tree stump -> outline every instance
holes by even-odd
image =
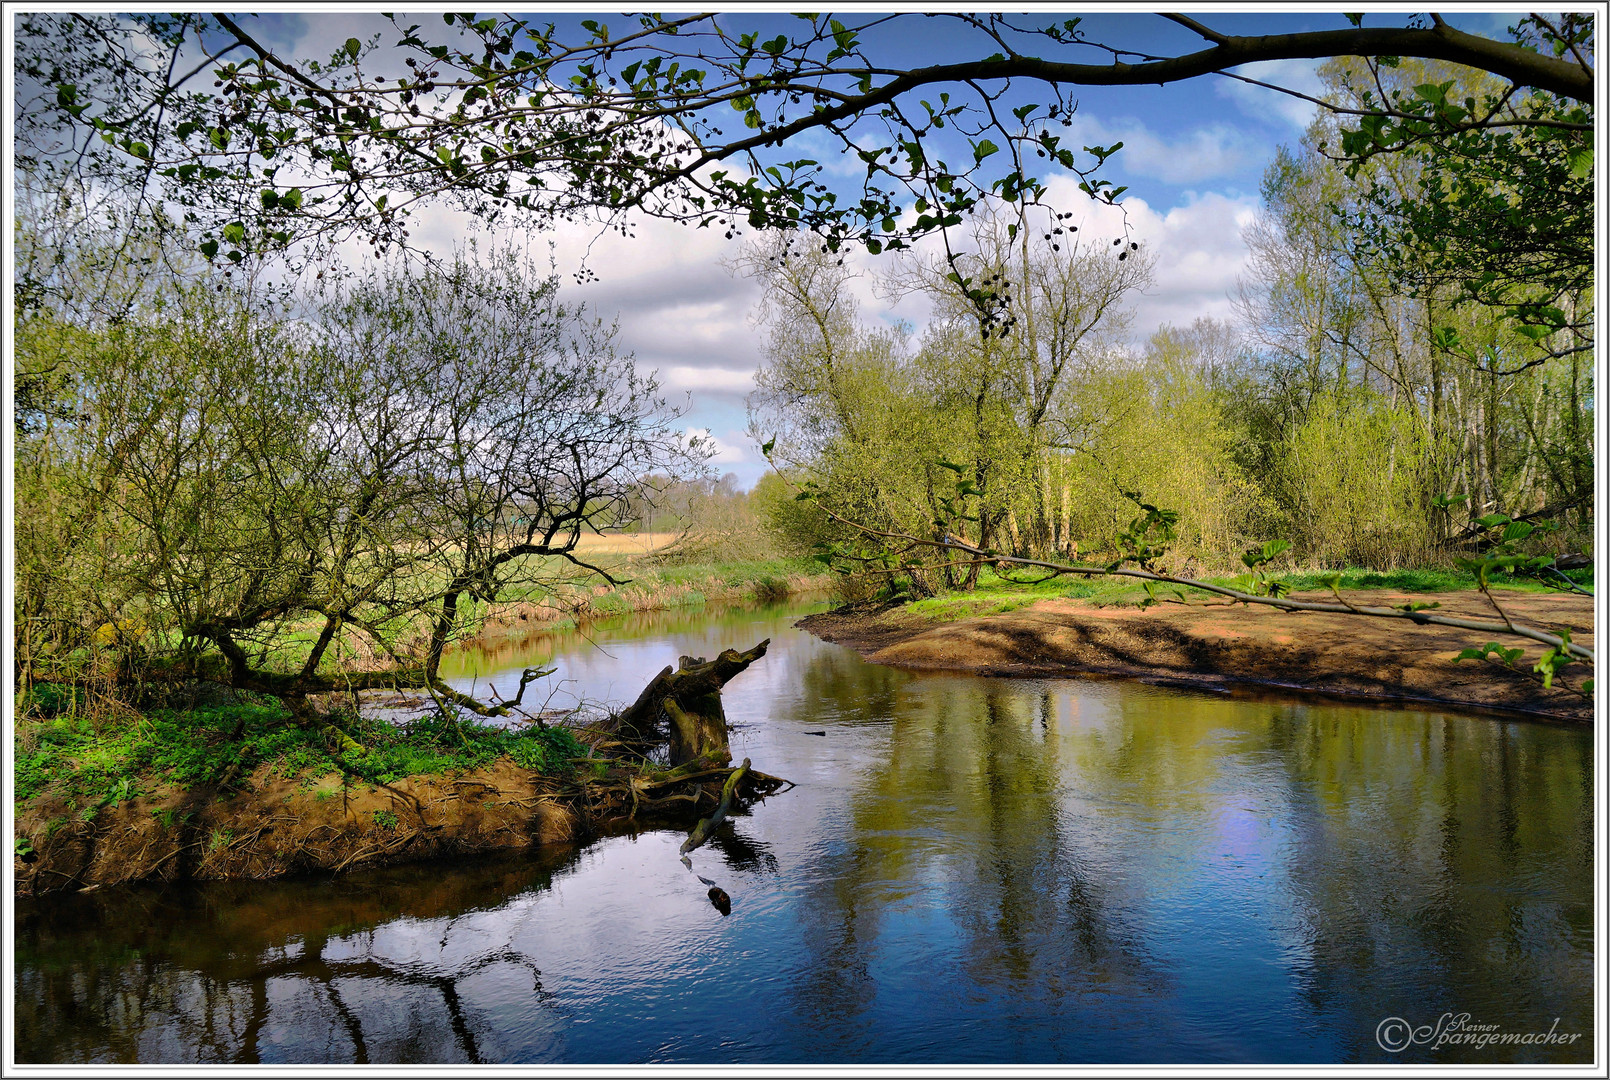
[[[673,768],[699,759],[723,767],[731,762],[726,719],[720,695],[725,684],[766,653],[768,638],[747,651],[725,650],[713,660],[682,656],[678,668],[666,667],[648,684],[635,703],[616,717],[620,733],[643,743],[654,739],[663,725],[668,734],[669,762]]]

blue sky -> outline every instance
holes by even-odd
[[[1134,339],[1141,342],[1165,322],[1183,326],[1200,316],[1231,318],[1233,296],[1248,253],[1240,235],[1256,213],[1261,174],[1281,144],[1294,144],[1313,115],[1312,105],[1218,76],[1162,87],[1083,87],[1070,92],[1079,104],[1065,143],[1076,146],[1125,142],[1101,175],[1129,189],[1124,199],[1130,227],[1158,256],[1155,286],[1135,301]],[[715,467],[733,471],[749,487],[766,468],[746,431],[746,398],[765,336],[751,321],[757,289],[722,266],[738,250],[716,230],[694,230],[663,222],[643,222],[632,240],[608,235],[591,243],[586,262],[600,281],[567,290],[571,299],[586,299],[605,319],[619,318],[621,344],[645,368],[657,369],[670,399],[686,409],[685,424],[713,435],[721,451]],[[976,34],[955,20],[911,16],[866,42],[890,67],[917,66],[982,54]],[[396,35],[372,11],[278,14],[253,20],[267,39],[299,56],[326,55],[349,36],[366,38],[383,29],[382,47]],[[1168,55],[1203,46],[1196,34],[1151,13],[1080,13],[1087,38],[1138,51]],[[1346,27],[1341,14],[1272,11],[1235,14],[1191,13],[1193,17],[1219,31],[1250,35]],[[1057,182],[1053,170],[1041,175],[1086,228],[1117,230],[1117,219],[1076,192],[1066,174]],[[415,238],[444,251],[472,233],[466,221],[445,211],[431,211],[416,225]],[[1303,91],[1317,91],[1316,60],[1264,64],[1246,74]],[[567,225],[532,242],[554,241],[560,271],[572,270],[597,231]],[[865,314],[922,325],[926,313],[913,299],[892,310],[875,296],[867,279],[857,291]],[[1499,36],[1518,14],[1480,11],[1445,16],[1463,29]],[[723,15],[729,26],[754,23],[783,32],[804,25],[783,13]],[[1106,54],[1041,42],[1042,55],[1081,62],[1105,62]],[[594,18],[624,29],[625,16],[574,12],[541,16],[562,23]],[[1410,13],[1366,13],[1365,25],[1404,25]],[[1022,84],[1016,102],[1048,100],[1034,84]],[[439,32],[439,16],[419,15],[409,19]],[[1056,9],[1036,8],[1036,19],[1066,18]],[[862,256],[860,264],[871,272],[879,261]],[[860,170],[842,169],[848,183]]]

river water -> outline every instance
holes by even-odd
[[[679,832],[606,837],[580,849],[393,868],[328,879],[132,888],[17,903],[15,1048],[18,1062],[1066,1063],[1389,1062],[1496,1064],[1593,1061],[1592,740],[1587,730],[1456,714],[1169,690],[1120,681],[990,679],[893,671],[792,629],[799,608],[640,617],[460,655],[457,685],[513,685],[522,666],[552,660],[556,697],[630,699],[662,665],[772,638],[770,652],[726,690],[735,756],[799,785],[735,819],[691,859],[732,897],[724,917],[678,858]],[[1533,1036],[1526,1043],[1461,1041],[1484,1035]],[[1428,1031],[1406,1046],[1396,1020]]]

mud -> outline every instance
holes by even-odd
[[[45,795],[32,801],[18,816],[15,832],[33,843],[32,859],[14,858],[16,895],[26,896],[68,888],[84,890],[139,880],[267,879],[300,872],[329,871],[435,857],[574,842],[589,830],[589,816],[577,800],[561,792],[553,781],[502,759],[488,768],[451,776],[423,776],[375,786],[334,773],[316,782],[278,776],[265,765],[236,792],[222,797],[206,788],[158,790],[99,810],[87,821],[60,797]]]
[[[910,669],[962,671],[1003,676],[1097,676],[1137,678],[1160,684],[1210,688],[1260,687],[1331,696],[1527,715],[1570,722],[1592,721],[1592,702],[1558,688],[1545,690],[1529,671],[1545,647],[1507,638],[1505,646],[1527,645],[1518,671],[1479,661],[1452,662],[1461,649],[1490,640],[1479,632],[1359,616],[1213,603],[1102,607],[1071,599],[1050,599],[1013,611],[947,622],[926,619],[897,606],[846,608],[806,617],[797,625],[825,640],[852,648],[873,662]],[[1593,599],[1578,595],[1517,593],[1499,595],[1512,620],[1554,631],[1569,626],[1573,641],[1593,647]],[[1413,600],[1440,602],[1439,613],[1494,619],[1494,610],[1478,592],[1411,596],[1383,589],[1347,593],[1354,604],[1390,606]],[[1559,676],[1573,687],[1592,674],[1575,664]],[[1298,599],[1331,600],[1327,594],[1295,594]]]

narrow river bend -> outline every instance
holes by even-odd
[[[18,1062],[1072,1063],[1361,1062],[1472,1063],[1593,1061],[1593,784],[1589,730],[1443,713],[1179,692],[1119,681],[1017,680],[914,674],[876,666],[791,628],[799,606],[759,612],[694,613],[617,621],[458,658],[460,683],[517,680],[520,667],[553,658],[557,694],[629,700],[667,662],[773,638],[769,654],[726,689],[735,756],[799,784],[730,822],[691,860],[733,898],[724,918],[676,856],[680,832],[612,836],[575,850],[393,868],[328,879],[124,889],[17,903],[15,1041]],[[1395,1052],[1389,1018],[1433,1026],[1446,1013],[1500,1033],[1578,1033],[1573,1042],[1411,1044]]]

